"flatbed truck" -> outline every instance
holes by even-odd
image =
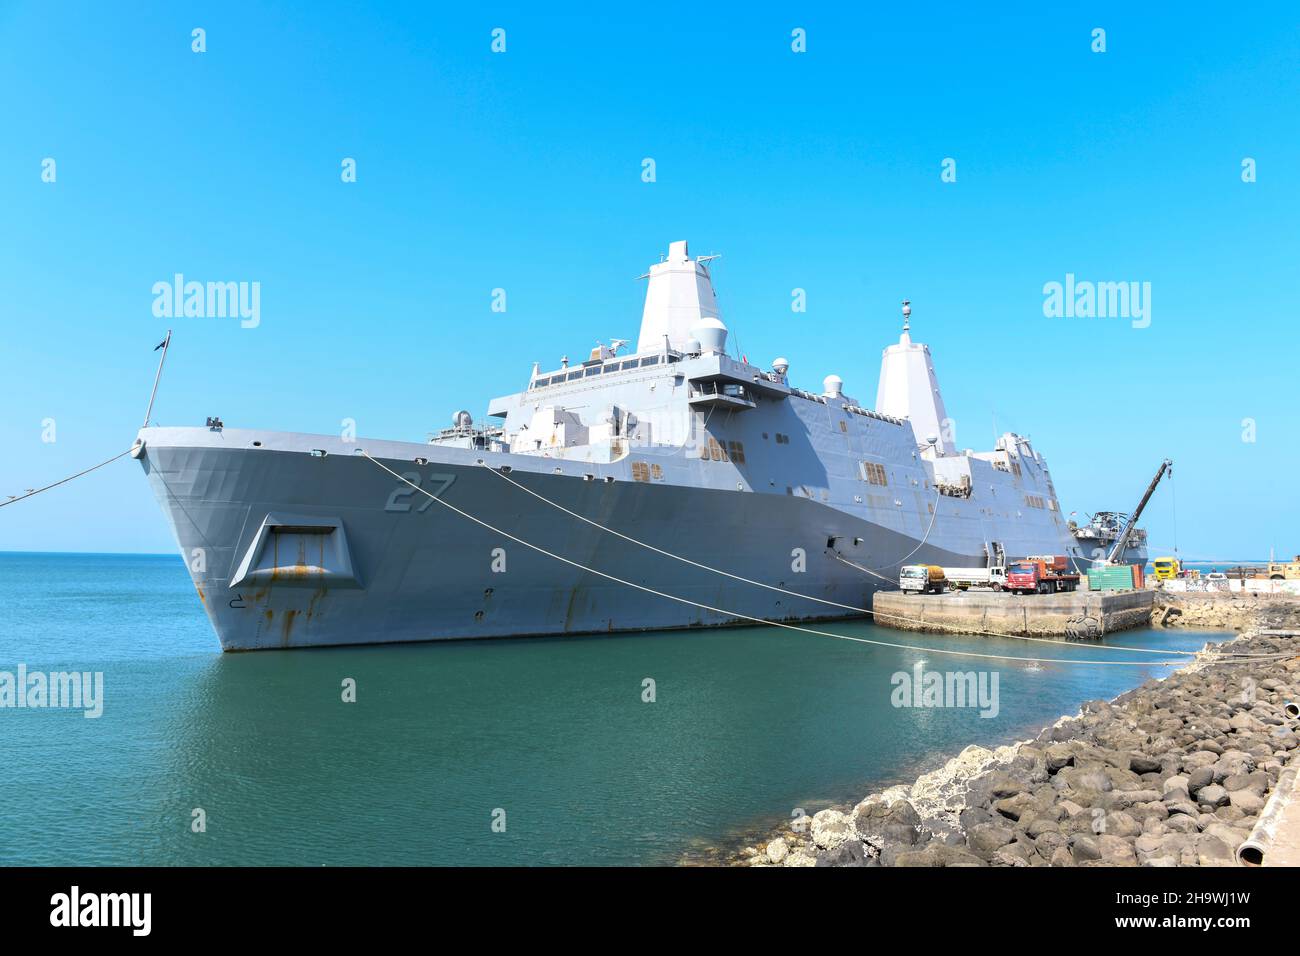
[[[1076,591],[1080,581],[1080,575],[1069,570],[1069,559],[1064,556],[1032,556],[1007,566],[1005,589],[1021,595],[1034,593],[1045,594]]]

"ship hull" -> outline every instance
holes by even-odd
[[[1105,564],[1107,557],[1114,546],[1116,539],[1076,538],[1077,546],[1082,557],[1078,561],[1080,568],[1085,569],[1089,566]],[[1126,546],[1122,557],[1117,558],[1115,564],[1136,564],[1145,566],[1148,560],[1148,553],[1145,543]]]
[[[976,538],[953,537],[942,526],[929,529],[919,515],[911,534],[803,497],[614,480],[616,469],[590,479],[583,473],[554,474],[553,462],[518,457],[511,478],[550,501],[637,540],[700,564],[808,597],[778,592],[677,561],[581,521],[514,486],[482,464],[472,451],[403,443],[367,443],[373,458],[431,490],[437,500],[415,492],[352,447],[311,454],[312,436],[294,436],[286,448],[254,447],[247,434],[194,429],[145,429],[140,462],[171,527],[222,648],[230,651],[437,640],[604,633],[850,617],[864,614],[877,587],[895,587],[900,563],[977,566],[986,560]],[[1024,542],[1023,550],[1053,550],[1051,541]]]

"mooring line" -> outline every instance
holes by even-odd
[[[895,583],[895,579],[878,573],[877,571],[863,567],[849,560],[838,552],[831,550],[831,555],[839,561],[860,571],[871,575],[892,584]]]
[[[1036,658],[934,648],[873,640],[780,622],[715,607],[647,587],[589,567],[527,541],[501,529],[443,500],[389,468],[360,448],[359,454],[370,460],[381,469],[408,486],[464,518],[496,534],[548,557],[588,573],[649,594],[733,618],[747,620],[759,625],[777,627],[804,633],[881,647],[960,657],[1028,663],[1053,663],[1104,666],[1174,667],[1189,663],[1188,661],[1120,661],[1088,659]]]
[[[8,500],[0,503],[0,508],[16,503],[68,482],[105,466],[132,452],[134,446],[102,462],[82,471],[40,488],[30,490],[19,496],[10,496]]]
[[[942,492],[938,490],[938,486],[936,481],[936,494],[930,517],[930,521],[922,538],[916,547],[902,558],[894,563],[900,565],[914,555],[925,545],[937,519]],[[859,568],[862,570],[886,580],[890,580],[876,573],[894,565],[885,565],[873,569]]]
[[[600,530],[664,556],[722,576],[787,595],[875,617],[916,623],[914,619],[850,605],[797,592],[755,580],[701,563],[650,544],[603,525],[543,496],[496,469],[483,463],[487,470],[541,501]],[[1156,655],[1172,653],[1195,657],[1196,652],[1168,651],[1120,645],[1093,646],[1074,642],[976,629],[965,633],[1061,645],[1091,650],[1123,650]],[[837,552],[831,551],[832,557],[861,571],[876,574],[844,558]],[[893,580],[877,574],[883,580]]]

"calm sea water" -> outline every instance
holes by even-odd
[[[993,744],[1018,739],[1088,699],[1113,696],[1167,669],[976,661],[869,646],[769,628],[222,655],[178,556],[0,554],[0,670],[102,670],[106,704],[99,720],[58,710],[0,709],[0,864],[663,864],[749,829],[907,777],[971,742]],[[988,720],[967,709],[897,709],[890,704],[891,676],[921,661],[933,670],[997,670],[1000,713]],[[1009,654],[1094,659],[1098,650],[994,639],[911,636],[861,623],[834,623],[824,629],[875,639]],[[1133,631],[1114,643],[1188,650],[1225,635]],[[342,703],[341,682],[357,681],[357,703]],[[206,812],[206,833],[190,832],[193,808]],[[656,681],[657,702],[642,702],[642,680]],[[491,829],[497,809],[505,810],[505,833]],[[1111,660],[1141,656],[1107,651]]]

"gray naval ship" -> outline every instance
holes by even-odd
[[[1124,512],[1100,511],[1091,516],[1087,524],[1071,527],[1082,554],[1088,558],[1090,563],[1099,563],[1106,560],[1129,522],[1129,514]],[[1116,563],[1145,565],[1148,559],[1148,545],[1147,532],[1140,528],[1133,528],[1123,550],[1123,557],[1117,556]]]
[[[846,393],[840,378],[829,374],[816,394],[791,385],[789,363],[779,358],[766,369],[729,353],[706,256],[692,259],[685,242],[673,242],[665,259],[650,267],[638,340],[597,345],[585,361],[533,369],[525,389],[490,401],[486,427],[458,412],[451,427],[423,443],[229,428],[214,418],[205,427],[144,427],[134,449],[187,562],[200,599],[225,650],[609,632],[713,626],[759,619],[785,622],[853,616],[879,587],[894,588],[902,564],[982,567],[1035,554],[1068,554],[1085,564],[1089,559],[1065,522],[1046,462],[1026,438],[1007,431],[988,452],[956,448],[928,346],[912,341],[906,302],[901,337],[884,349],[874,409]]]

